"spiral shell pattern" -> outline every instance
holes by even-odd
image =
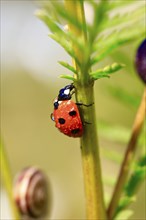
[[[47,212],[48,200],[48,187],[47,180],[45,176],[42,171],[34,167],[28,167],[30,168],[25,168],[16,178],[14,186],[14,197],[19,210],[24,215],[32,217],[41,217],[45,216]]]

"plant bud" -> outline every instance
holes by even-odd
[[[14,187],[14,198],[20,212],[23,216],[27,216],[37,218],[43,217],[47,214],[48,200],[48,183],[46,178],[43,172],[35,167],[28,167],[21,171],[17,176],[15,180]]]
[[[146,38],[140,45],[137,51],[136,56],[136,62],[135,60],[136,65],[136,69],[138,74],[145,84],[146,84]]]

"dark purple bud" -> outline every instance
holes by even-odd
[[[145,84],[146,84],[146,38],[140,45],[137,51],[136,56],[136,62],[135,60],[136,65],[136,69],[138,74]]]

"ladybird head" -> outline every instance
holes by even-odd
[[[71,93],[74,88],[74,86],[75,85],[71,84],[69,85],[68,85],[63,88],[59,91],[58,100],[62,100],[60,101],[65,100],[70,100],[72,96],[72,93]]]

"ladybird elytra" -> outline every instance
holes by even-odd
[[[55,122],[55,126],[63,133],[68,136],[73,137],[81,137],[83,133],[83,127],[81,119],[77,105],[74,101],[71,100],[71,98],[74,92],[75,92],[75,88],[73,84],[70,84],[59,90],[59,93],[57,97],[54,101],[54,110],[52,114],[51,115],[51,119]]]
[[[82,136],[83,130],[82,122],[80,116],[78,108],[76,104],[71,100],[63,100],[59,105],[57,109],[54,109],[53,115],[55,123],[55,125],[60,131],[66,135],[70,136],[71,137],[78,137]]]

